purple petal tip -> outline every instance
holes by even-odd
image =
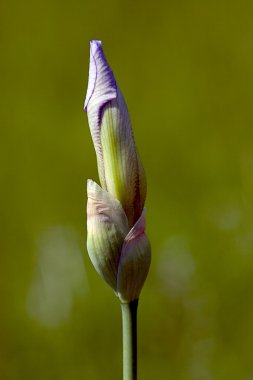
[[[90,55],[89,76],[87,92],[84,106],[84,110],[86,111],[89,103],[95,91],[96,91],[97,96],[101,96],[102,103],[116,97],[116,83],[112,72],[108,64],[103,51],[102,44],[101,40],[90,40]],[[97,86],[97,80],[99,84],[99,91],[95,90]]]
[[[95,87],[97,75],[97,70],[95,58],[95,55],[98,49],[102,49],[102,42],[98,40],[91,40],[90,43],[90,56],[89,75],[88,86],[86,96],[84,107],[84,110],[87,111],[87,107],[90,99],[93,93]]]
[[[91,49],[102,48],[102,42],[99,40],[91,40],[90,43],[90,47]]]

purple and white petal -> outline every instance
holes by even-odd
[[[84,106],[84,110],[87,111],[89,125],[97,157],[99,174],[102,187],[106,189],[106,186],[104,177],[103,156],[100,139],[101,116],[104,106],[109,102],[117,97],[117,85],[111,69],[108,64],[103,51],[101,41],[93,40],[90,43],[90,55],[89,78],[87,92]]]
[[[117,87],[115,79],[112,71],[107,61],[103,51],[101,41],[95,40],[90,40],[90,58],[89,75],[89,79],[86,97],[84,106],[85,112],[90,108],[95,106],[99,108],[117,96]]]
[[[120,201],[127,215],[130,227],[132,227],[141,215],[144,205],[146,194],[146,181],[144,171],[137,152],[133,135],[130,118],[126,104],[122,94],[117,84],[103,52],[101,41],[91,40],[90,57],[89,80],[85,104],[85,108],[87,111],[90,129],[96,153],[98,166],[99,176],[102,188],[111,193],[114,197]]]

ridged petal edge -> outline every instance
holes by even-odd
[[[87,250],[90,258],[95,268],[102,278],[116,291],[117,289],[117,272],[119,260],[124,239],[128,231],[128,224],[126,216],[121,204],[92,180],[88,180],[87,185],[88,202],[87,203]]]

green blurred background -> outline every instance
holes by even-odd
[[[253,380],[253,112],[253,5],[252,1],[115,1],[32,1],[2,0],[0,4],[1,93],[0,110],[1,161],[0,182],[1,215],[0,226],[0,380],[101,380],[121,379],[121,318],[118,300],[95,272],[88,258],[85,246],[86,232],[86,178],[97,179],[96,160],[83,107],[87,87],[90,39],[101,39],[108,59],[128,104],[138,147],[146,170],[148,181],[147,217],[148,231],[153,250],[152,267],[140,300],[139,317],[139,378],[144,380],[163,379],[186,380]]]

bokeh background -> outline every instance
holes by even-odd
[[[0,379],[7,380],[112,380],[121,378],[121,318],[118,300],[95,272],[88,258],[85,246],[86,234],[86,178],[98,179],[95,156],[83,107],[87,87],[90,39],[102,39],[105,52],[128,104],[137,144],[146,170],[148,181],[147,217],[149,234],[153,250],[152,267],[140,300],[139,317],[139,378],[144,380],[163,379],[188,380],[253,380],[253,113],[253,2],[244,0],[170,1],[61,1],[1,0],[0,5],[0,65],[1,87],[0,98],[0,163]]]

